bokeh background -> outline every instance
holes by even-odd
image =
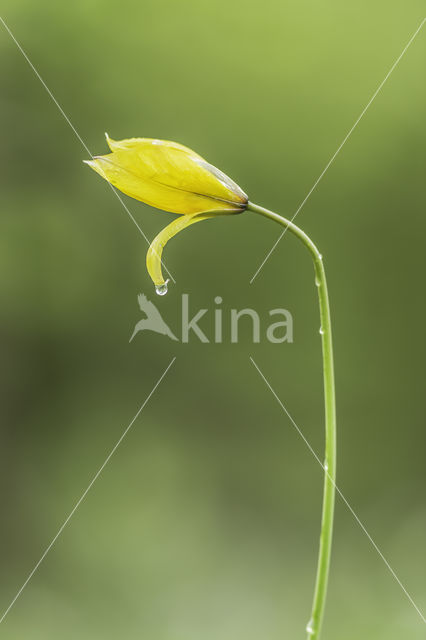
[[[318,311],[310,257],[288,233],[252,284],[248,283],[281,230],[253,213],[196,225],[171,243],[164,257],[177,282],[166,297],[157,300],[144,267],[146,243],[105,182],[81,163],[87,154],[4,28],[0,28],[2,158],[0,236],[1,389],[2,445],[1,609],[5,609],[174,355],[177,360],[1,626],[4,640],[37,639],[273,640],[303,638],[310,611],[317,553],[322,485],[322,471],[249,360],[251,354],[316,451],[323,449],[323,408]],[[172,0],[116,3],[89,0],[61,3],[4,0],[2,15],[93,154],[105,152],[104,130],[116,138],[136,136],[160,137],[186,143],[234,178],[256,202],[292,216],[422,19],[421,2],[265,2]],[[420,608],[426,603],[424,475],[425,432],[424,159],[424,62],[426,33],[422,30],[296,219],[323,251],[328,274],[334,324],[338,411],[338,485]],[[342,501],[338,499],[324,640],[393,640],[425,638],[422,621]],[[127,341],[141,314],[136,303],[140,291],[156,302],[172,328],[179,332],[182,293],[189,293],[191,309],[210,309],[201,326],[212,336],[214,296],[222,296],[226,321],[232,308],[254,307],[267,327],[268,309],[285,306],[294,317],[294,344],[253,344],[248,322],[237,344],[230,344],[228,326],[223,344],[202,344],[194,337],[187,346],[149,332]],[[150,239],[174,217],[125,198],[128,208]]]

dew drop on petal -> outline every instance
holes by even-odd
[[[168,279],[167,281],[160,285],[156,285],[155,288],[157,295],[162,296],[166,295],[168,291]]]

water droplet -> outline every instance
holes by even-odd
[[[319,330],[320,335],[324,335],[325,332],[323,328],[321,326]]]
[[[318,254],[318,257],[321,261],[323,257],[322,254]]]
[[[328,464],[326,460],[324,463],[324,470],[327,471],[328,471]]]
[[[309,635],[313,635],[315,632],[315,630],[313,624],[314,624],[312,618],[308,623],[306,627],[306,630]]]
[[[163,296],[167,294],[168,290],[168,284],[169,280],[166,280],[163,284],[155,286],[155,290],[157,294],[158,295]]]
[[[318,287],[320,287],[321,283],[319,279],[317,278],[315,278],[315,285]]]

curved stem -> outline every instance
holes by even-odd
[[[318,290],[320,312],[324,387],[325,415],[325,443],[324,482],[321,529],[317,571],[311,618],[307,626],[308,640],[319,640],[325,605],[330,561],[333,525],[335,490],[336,460],[336,425],[335,392],[332,340],[330,312],[325,272],[322,257],[314,243],[310,239],[302,230],[290,221],[271,211],[249,202],[248,209],[276,221],[301,240],[311,254],[314,263],[315,273],[315,280]]]

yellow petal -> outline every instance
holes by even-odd
[[[111,151],[127,149],[137,149],[141,147],[141,144],[161,144],[178,149],[194,156],[201,157],[189,148],[176,142],[147,138],[134,138],[119,140],[119,141],[112,139],[106,132],[105,135],[107,143]]]
[[[104,178],[129,196],[158,208],[176,213],[185,214],[201,213],[215,210],[239,212],[245,209],[248,201],[246,194],[227,176],[188,148],[173,142],[144,138],[137,138],[115,141],[107,136],[107,140],[112,152],[105,156],[98,156],[87,163]]]
[[[168,241],[181,231],[194,223],[211,218],[224,213],[221,211],[213,211],[208,213],[182,216],[175,220],[163,229],[154,239],[151,244],[147,253],[146,262],[148,272],[156,287],[157,292],[167,292],[167,288],[163,287],[167,284],[163,277],[162,270],[162,256],[163,250]]]

